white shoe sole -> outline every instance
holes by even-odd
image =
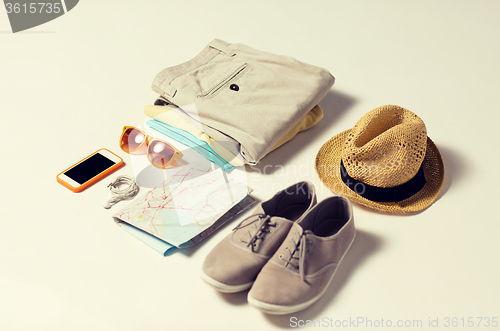
[[[230,285],[223,283],[220,282],[207,275],[202,271],[201,274],[201,278],[207,283],[213,287],[220,292],[227,293],[234,293],[243,291],[248,289],[252,286],[253,282],[254,281],[251,282],[239,285]]]
[[[340,265],[353,243],[356,236],[356,233],[344,254],[337,265],[336,269],[330,278],[329,282],[322,291],[322,292],[313,298],[305,302],[296,305],[290,306],[277,305],[264,302],[255,299],[250,296],[250,292],[247,298],[248,301],[251,305],[265,313],[275,315],[282,315],[294,313],[302,310],[307,308],[313,304],[325,293],[333,279]]]

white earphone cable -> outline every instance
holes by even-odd
[[[136,196],[139,191],[139,187],[136,183],[133,177],[123,175],[118,177],[112,182],[108,186],[113,196],[104,202],[103,205],[104,208],[109,209],[113,205],[122,200],[128,200],[132,199]],[[128,185],[124,188],[119,188],[124,185]]]

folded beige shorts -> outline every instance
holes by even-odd
[[[182,64],[165,69],[158,74],[154,80],[152,88],[165,100],[179,107],[195,103],[196,113],[185,112],[191,119],[200,122],[203,131],[223,145],[234,146],[235,141],[239,146],[241,155],[247,164],[255,164],[261,159],[318,104],[334,83],[334,77],[325,69],[301,62],[291,57],[272,54],[254,49],[242,44],[232,44],[216,39],[211,42],[194,58]]]

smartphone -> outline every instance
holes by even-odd
[[[57,175],[57,181],[64,186],[74,192],[80,192],[112,173],[123,165],[123,161],[119,156],[104,148],[103,148],[90,155]]]

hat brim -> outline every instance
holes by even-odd
[[[351,128],[335,136],[329,140],[321,147],[316,156],[315,163],[315,168],[319,178],[327,188],[329,188],[333,193],[346,196],[352,201],[373,209],[383,212],[392,213],[414,213],[422,210],[430,206],[437,198],[444,182],[444,164],[440,153],[438,149],[431,139],[427,136],[427,141],[426,154],[423,161],[423,167],[426,183],[423,188],[414,195],[406,199],[399,202],[377,202],[369,200],[359,195],[348,187],[341,179],[340,166],[342,151],[346,138],[351,131]]]

